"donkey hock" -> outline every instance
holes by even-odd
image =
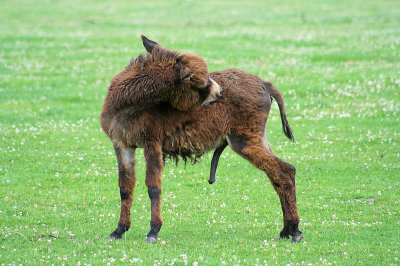
[[[284,228],[281,233],[282,238],[293,236],[292,241],[297,242],[302,238],[302,234],[298,229],[299,218],[297,212],[294,181],[295,171],[294,167],[274,156],[268,147],[265,135],[265,128],[271,104],[271,96],[275,97],[280,92],[270,84],[254,76],[238,70],[231,70],[208,73],[205,61],[196,55],[188,54],[179,55],[164,48],[142,36],[145,47],[149,53],[132,60],[130,64],[112,80],[101,114],[101,126],[113,143],[118,162],[119,183],[121,196],[121,213],[117,229],[109,235],[112,239],[121,238],[122,234],[130,228],[131,224],[130,212],[136,179],[134,154],[136,148],[144,148],[144,155],[146,162],[146,184],[151,202],[151,213],[150,230],[147,236],[148,243],[158,241],[158,234],[162,225],[161,212],[161,179],[165,158],[170,157],[176,160],[181,157],[185,160],[190,159],[194,162],[206,152],[228,145],[236,152],[268,175],[281,200],[284,218]],[[285,115],[284,106],[280,104],[281,114]],[[287,123],[286,130],[291,130]],[[286,117],[282,117],[282,121],[286,121]]]

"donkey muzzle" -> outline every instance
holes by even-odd
[[[220,85],[210,78],[211,83],[210,88],[210,93],[203,103],[202,104],[203,107],[207,106],[211,103],[218,100],[222,97],[222,88],[219,86]]]

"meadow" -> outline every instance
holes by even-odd
[[[224,1],[196,0],[112,1],[2,0],[0,16],[0,265],[114,265],[127,264],[150,265],[400,265],[400,2],[395,0],[330,0],[280,1],[274,0]],[[294,144],[283,136],[277,105],[273,104],[267,129],[268,140],[276,155],[297,167],[296,183],[298,207],[304,239],[298,245],[278,238],[283,221],[279,200],[267,177],[228,148],[221,156],[216,183],[209,185],[207,181],[212,153],[208,154],[195,166],[167,162],[163,175],[163,225],[158,244],[146,244],[145,237],[149,229],[150,205],[144,180],[145,168],[142,150],[137,155],[137,183],[132,211],[132,227],[121,240],[109,242],[108,235],[117,227],[120,203],[116,162],[111,142],[100,129],[99,115],[111,78],[128,64],[131,57],[145,52],[140,39],[141,33],[171,49],[198,54],[206,60],[210,71],[237,68],[257,75],[275,84],[284,96],[288,118],[296,139]]]

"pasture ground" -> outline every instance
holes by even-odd
[[[16,1],[1,1],[0,24],[0,265],[30,264],[103,265],[107,264],[180,265],[400,265],[400,112],[400,2],[384,0],[226,1],[74,1]],[[268,127],[268,139],[276,155],[296,166],[298,207],[304,239],[298,245],[276,239],[282,227],[281,208],[276,194],[264,175],[228,149],[221,158],[216,183],[210,186],[207,182],[211,154],[205,156],[201,163],[191,166],[167,164],[163,177],[163,226],[159,243],[151,245],[144,243],[149,227],[149,202],[144,181],[143,152],[137,154],[138,181],[132,212],[132,227],[120,241],[109,242],[108,236],[117,226],[120,202],[115,159],[111,143],[100,130],[99,115],[110,79],[127,65],[131,57],[144,53],[139,34],[143,34],[167,47],[197,54],[206,58],[210,71],[231,68],[246,70],[274,83],[282,92],[286,101],[288,118],[296,138],[295,144],[288,141],[282,133],[277,106],[273,106]]]

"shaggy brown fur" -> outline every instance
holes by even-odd
[[[103,106],[101,117],[102,128],[113,142],[118,162],[119,181],[121,200],[121,213],[117,229],[109,237],[114,238],[121,238],[122,234],[129,229],[131,224],[130,211],[136,179],[134,167],[134,152],[137,147],[143,148],[146,162],[146,183],[151,203],[151,229],[147,236],[148,242],[155,242],[158,238],[158,233],[162,225],[161,212],[161,174],[164,166],[163,159],[167,154],[175,158],[179,155],[183,157],[196,158],[208,151],[220,148],[228,143],[232,149],[255,166],[266,173],[281,200],[284,220],[284,227],[280,234],[283,239],[293,235],[292,242],[301,241],[302,235],[298,228],[299,218],[297,211],[295,189],[295,168],[275,156],[269,148],[265,135],[266,124],[271,105],[271,95],[277,100],[281,108],[282,121],[287,123],[282,99],[278,90],[268,83],[253,75],[234,69],[209,73],[203,60],[197,56],[185,54],[180,56],[143,37],[145,48],[152,53],[138,58],[113,79]],[[210,82],[208,75],[224,89],[224,96],[206,107],[201,106],[210,95]],[[217,99],[219,95],[213,97],[206,104]],[[287,124],[286,130],[290,130]]]

